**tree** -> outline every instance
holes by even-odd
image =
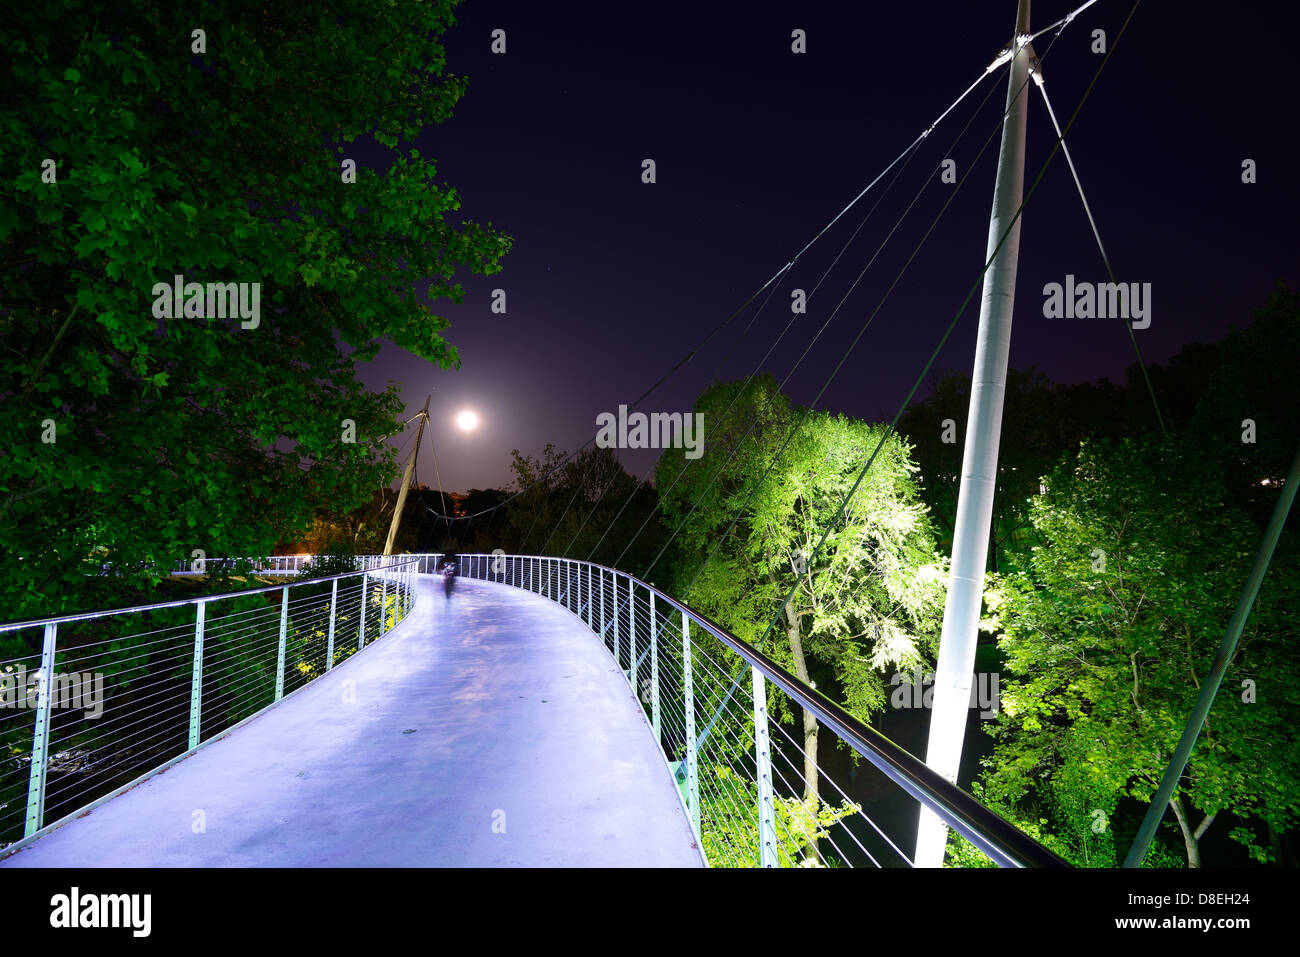
[[[1111,823],[1122,797],[1148,805],[1184,727],[1253,560],[1262,530],[1230,499],[1223,469],[1204,455],[1205,443],[1195,439],[1087,442],[1045,479],[1047,491],[1030,504],[1031,522],[1042,541],[1025,568],[996,582],[987,597],[1011,679],[1003,682],[1000,717],[989,729],[997,742],[983,775],[983,794],[994,806],[1019,808],[1019,817],[1035,824],[1044,808],[1064,851],[1080,863],[1105,866],[1117,862]],[[1171,806],[1189,867],[1200,866],[1200,839],[1226,813],[1282,834],[1300,820],[1300,746],[1293,735],[1300,709],[1291,690],[1300,676],[1294,653],[1296,615],[1300,610],[1299,549],[1285,537]],[[1248,824],[1230,832],[1258,860],[1271,859]]]
[[[1134,415],[1150,415],[1145,389],[1138,395],[1132,383],[1127,392],[1107,381],[1069,385],[1056,384],[1034,367],[1024,370],[1008,369],[998,461],[998,476],[989,548],[989,570],[996,572],[1014,563],[1034,544],[1028,519],[1028,501],[1039,492],[1039,477],[1052,468],[1063,452],[1090,436],[1118,437],[1132,432]],[[937,380],[929,397],[907,409],[898,427],[914,446],[924,496],[939,531],[941,550],[950,551],[956,513],[970,391],[970,376],[954,372]]]
[[[524,553],[570,556],[638,573],[658,550],[664,536],[657,515],[655,488],[625,471],[613,448],[586,447],[569,458],[549,443],[538,460],[514,450],[512,466],[520,496],[509,505],[509,535],[515,549]]]
[[[1300,364],[1300,295],[1280,284],[1249,327],[1235,330],[1216,348],[1217,360],[1210,369],[1197,369],[1200,374],[1186,389],[1194,389],[1197,400],[1189,419],[1191,431],[1202,437],[1206,452],[1224,467],[1230,495],[1261,525],[1269,520],[1281,484],[1300,441],[1300,409],[1294,400],[1295,373]]]
[[[678,529],[673,575],[675,594],[756,647],[788,591],[798,586],[780,621],[782,641],[769,641],[762,649],[804,681],[838,690],[849,710],[864,721],[888,702],[887,671],[910,671],[934,660],[945,575],[937,556],[926,510],[920,502],[908,445],[891,434],[859,487],[839,511],[867,459],[885,435],[885,428],[822,412],[812,412],[796,431],[803,410],[791,406],[769,376],[743,383],[724,383],[709,388],[695,404],[705,423],[703,455],[682,468],[682,451],[665,451],[655,474],[666,525]],[[821,818],[818,788],[818,723],[813,713],[803,712],[805,818]],[[816,857],[816,833],[808,835],[805,856]],[[823,531],[829,533],[823,551],[813,556]]]
[[[92,557],[148,587],[156,580],[147,563],[174,560],[200,547],[208,554],[258,554],[307,527],[316,508],[358,506],[393,475],[393,455],[384,442],[401,407],[396,389],[368,394],[354,371],[386,339],[444,368],[459,365],[457,352],[440,334],[447,324],[415,292],[416,281],[430,280],[427,300],[462,297],[457,272],[494,273],[510,242],[490,228],[455,220],[460,197],[435,181],[436,167],[407,144],[427,125],[446,119],[467,85],[447,72],[440,36],[453,21],[453,0],[414,4],[380,2],[247,5],[189,0],[136,0],[111,5],[55,0],[10,9],[0,26],[10,77],[0,96],[0,157],[14,174],[0,183],[0,261],[5,287],[0,310],[0,394],[10,418],[0,469],[0,590],[8,617],[55,613],[104,602],[125,583],[84,575]],[[224,319],[194,314],[213,297],[186,294],[181,317],[159,319],[159,289],[177,278],[194,283],[244,283],[250,315]],[[349,145],[367,133],[396,154],[387,173],[358,167],[348,183]],[[253,283],[259,291],[260,315],[252,316]]]

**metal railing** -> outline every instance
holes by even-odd
[[[169,577],[208,576],[245,567],[252,574],[263,576],[293,575],[301,573],[316,557],[308,554],[260,557],[230,558],[196,558],[188,561],[181,560],[171,567],[168,573]],[[375,568],[384,556],[372,555],[363,555],[355,557],[364,569]]]
[[[706,859],[712,866],[912,865],[896,835],[914,833],[919,801],[1001,866],[1063,866],[1062,861],[910,754],[717,624],[652,585],[617,570],[577,560],[498,554],[459,555],[460,576],[525,588],[564,606],[600,637],[641,703]],[[353,571],[213,596],[0,625],[0,690],[7,705],[0,715],[0,854],[10,853],[66,819],[101,803],[260,713],[385,633],[405,617],[414,603],[414,575],[438,572],[441,553],[396,557],[360,556]],[[311,556],[280,556],[260,573],[310,574]],[[794,706],[813,715],[824,732],[817,750],[809,748]]]
[[[1069,866],[1063,861],[901,747],[704,616],[646,582],[618,570],[578,560],[494,553],[459,556],[459,575],[528,589],[566,607],[601,638],[641,703],[708,863],[719,866],[912,866],[912,859],[887,828],[914,836],[919,804],[927,807],[1001,867]],[[805,747],[804,731],[792,732],[798,714],[791,704],[812,714],[834,740],[821,733],[817,751]],[[857,758],[865,759],[871,768],[858,768]]]
[[[353,570],[237,592],[0,625],[0,855],[11,853],[72,815],[93,807],[266,710],[389,631],[409,613],[414,603],[414,575],[438,556],[361,556],[353,561]],[[314,566],[307,556],[288,556],[265,573],[310,575]]]

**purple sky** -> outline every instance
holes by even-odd
[[[512,447],[536,456],[548,441],[570,452],[594,435],[596,415],[636,399],[801,248],[979,75],[1011,33],[1016,3],[847,4],[818,2],[729,5],[662,3],[636,7],[635,21],[610,14],[608,4],[469,1],[446,39],[451,69],[469,77],[469,90],[452,119],[415,143],[463,198],[462,215],[503,228],[515,238],[502,272],[486,280],[466,277],[464,304],[437,303],[465,363],[460,371],[441,371],[389,345],[361,373],[372,388],[399,381],[412,416],[432,391],[432,420],[417,467],[421,482],[436,484],[428,437],[435,443],[442,485],[449,490],[505,485]],[[1276,12],[1195,13],[1196,5],[1144,2],[1067,137],[1119,281],[1152,283],[1152,326],[1137,334],[1147,362],[1164,361],[1188,342],[1218,340],[1264,303],[1278,278],[1300,286],[1295,225],[1300,207],[1294,116],[1295,60],[1286,45],[1295,34]],[[1006,73],[977,88],[924,143],[762,368],[783,379],[914,198],[915,207],[793,375],[785,390],[798,402],[811,401],[956,187],[928,178],[946,156],[971,173],[818,405],[876,422],[891,417],[982,268]],[[1044,283],[1106,278],[1064,158],[1058,154],[1025,212],[1011,363],[1038,366],[1059,382],[1121,377],[1135,355],[1120,322],[1043,318]],[[889,182],[887,178],[801,258],[760,313],[753,305],[645,402],[646,411],[685,411],[713,378],[740,378],[752,372],[790,318],[790,289],[815,287]],[[1114,45],[1131,0],[1100,0],[1052,42],[1052,32],[1035,41],[1057,117],[1066,124],[1103,58],[1090,50],[1096,28]],[[1032,183],[1056,139],[1043,103],[1031,93],[1026,184]],[[976,295],[936,368],[969,372],[978,313]],[[1037,0],[1031,20],[1036,31],[1065,15],[1077,3]],[[456,430],[451,419],[463,407],[479,412],[483,426],[470,436]],[[658,453],[629,452],[623,462],[646,476]],[[491,289],[507,290],[507,315],[490,312]],[[488,50],[494,28],[506,30],[507,54]],[[383,167],[385,150],[357,150],[364,164]],[[1240,182],[1245,158],[1258,162],[1258,183]],[[808,53],[790,52],[794,28],[806,30]],[[656,160],[657,183],[641,183],[641,162]]]

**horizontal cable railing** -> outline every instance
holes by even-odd
[[[496,553],[458,556],[459,575],[529,589],[568,608],[601,638],[641,703],[708,863],[717,866],[911,866],[908,845],[898,834],[914,832],[919,801],[1001,866],[1061,866],[1065,863],[900,747],[715,623],[653,586],[621,571],[576,560]],[[0,853],[106,798],[247,720],[375,640],[407,615],[414,602],[413,575],[439,572],[443,555],[357,556],[350,572],[312,577],[318,558],[291,555],[249,563],[260,574],[304,576],[304,580],[212,596],[0,625],[0,756]],[[212,559],[176,572],[207,575],[235,560]],[[821,740],[815,749],[794,705],[814,717]]]
[[[930,768],[922,761],[711,620],[649,584],[621,571],[578,560],[496,553],[460,555],[458,574],[530,590],[566,607],[602,639],[642,705],[707,861],[713,866],[912,866],[901,832],[914,834],[920,805],[928,807],[1000,867],[1067,866],[1065,862]],[[800,727],[794,723],[802,717],[791,704],[817,720]]]
[[[297,576],[299,580],[216,595],[0,625],[0,854],[9,853],[61,820],[119,792],[139,778],[168,765],[283,699],[383,635],[407,616],[415,603],[414,575],[437,567],[437,555],[418,556],[362,556],[345,561],[347,571],[325,575],[339,566],[303,556],[281,556],[259,572]],[[213,559],[208,569],[229,561]]]

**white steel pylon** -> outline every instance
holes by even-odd
[[[933,690],[926,764],[952,782],[956,781],[963,744],[972,680],[996,481],[1021,227],[1018,215],[1023,193],[1029,76],[1037,65],[1029,37],[1029,0],[1019,0],[1015,32],[1010,48],[1012,61],[985,261],[992,259],[984,280],[942,635]],[[942,866],[948,827],[925,805],[921,806],[914,866],[937,867]]]

